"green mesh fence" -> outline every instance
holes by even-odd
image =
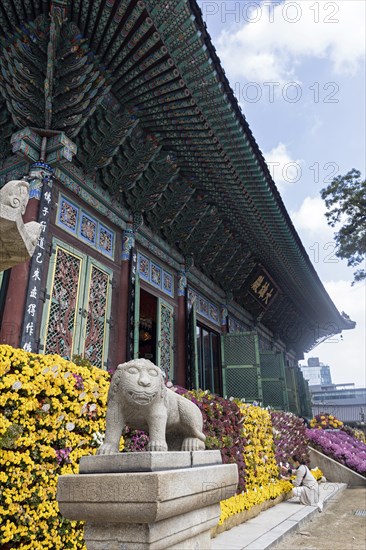
[[[286,390],[284,366],[284,357],[282,352],[269,351],[260,352],[260,368],[262,381],[263,399],[264,406],[269,406],[282,409],[283,410],[288,410],[289,408],[288,396]]]
[[[279,380],[262,380],[263,400],[263,406],[270,406],[277,409],[286,410],[288,409],[288,403],[284,398],[283,382]]]
[[[262,401],[261,395],[259,391],[258,375],[258,371],[257,367],[248,367],[242,366],[240,367],[229,367],[225,370],[226,380],[226,390],[225,394],[229,397],[234,397],[247,400],[245,401]]]
[[[236,333],[230,334],[223,335],[225,364],[228,365],[255,365],[259,363],[258,344],[258,336],[254,333]]]
[[[298,403],[297,390],[296,385],[296,381],[294,373],[294,368],[285,368],[285,379],[287,391],[289,410],[298,416],[300,413]]]
[[[282,364],[283,362],[282,355],[275,352],[260,352],[260,358],[261,374],[262,378],[281,378],[283,374],[283,368]]]
[[[310,417],[312,416],[311,398],[308,386],[308,384],[305,380],[302,372],[300,368],[296,367],[295,371],[296,375],[298,392],[299,409],[299,413],[301,416]]]
[[[223,387],[225,396],[239,398],[248,401],[258,401],[262,402],[263,398],[260,371],[259,361],[258,338],[256,333],[243,333],[227,334],[222,336],[222,354],[223,376]]]

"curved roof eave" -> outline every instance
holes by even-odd
[[[283,202],[282,198],[272,177],[269,170],[261,150],[254,137],[249,125],[234,93],[216,51],[202,16],[202,11],[195,0],[188,0],[191,10],[195,17],[198,26],[215,68],[224,87],[224,91],[240,122],[247,138],[259,163],[269,188],[277,203],[293,238],[298,248],[315,283],[322,294],[333,317],[337,321],[337,325],[340,330],[349,330],[354,328],[356,323],[346,318],[341,315],[326,291],[304,247]]]

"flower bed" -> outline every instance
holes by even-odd
[[[246,440],[246,444],[243,450],[245,466],[247,473],[246,487],[248,491],[252,489],[256,489],[268,486],[278,481],[279,471],[275,458],[275,449],[272,430],[272,426],[270,413],[266,410],[258,406],[250,405],[241,403],[239,406],[241,414],[243,418],[242,427],[242,431]]]
[[[56,500],[57,475],[77,473],[80,456],[94,454],[98,445],[97,434],[105,431],[105,412],[109,375],[100,369],[78,366],[57,356],[46,356],[27,353],[3,344],[0,348],[0,458],[2,470],[0,474],[1,489],[0,506],[1,525],[0,532],[0,545],[2,549],[19,548],[24,550],[84,548],[82,523],[71,522],[61,517]]]
[[[362,430],[354,428],[350,428],[352,427],[345,425],[340,429],[352,437],[361,441],[366,444],[366,438],[365,434]]]
[[[290,482],[279,479],[279,471],[275,458],[275,447],[273,438],[271,417],[268,411],[256,406],[247,404],[231,399],[227,400],[202,390],[194,391],[188,391],[183,388],[175,387],[176,391],[193,401],[201,410],[203,417],[203,430],[206,436],[206,449],[220,449],[224,464],[237,462],[239,475],[238,494],[220,502],[221,514],[218,526],[222,526],[228,519],[267,501],[274,501],[278,496],[287,494],[293,486]]]
[[[212,394],[207,391],[198,390],[188,391],[182,388],[174,388],[176,391],[192,401],[200,408],[203,418],[203,431],[206,436],[206,440],[205,444],[207,449],[220,449],[222,458],[224,464],[233,463],[237,462],[239,476],[238,491],[244,490],[246,486],[246,478],[247,472],[244,461],[244,452],[247,442],[242,429],[243,418],[238,405],[234,400],[228,400]]]
[[[323,476],[323,472],[322,471],[319,467],[314,467],[316,468],[311,469],[311,472],[314,477],[317,480],[315,481],[319,481],[321,480]]]
[[[100,369],[67,361],[56,355],[36,355],[3,345],[0,348],[0,458],[2,469],[0,476],[0,515],[1,519],[0,546],[5,550],[16,548],[31,550],[61,548],[84,549],[82,522],[69,522],[60,516],[56,499],[57,475],[77,473],[80,456],[94,454],[102,441],[105,430],[105,417],[109,375]],[[200,390],[188,392],[182,388],[172,388],[196,403],[202,412],[207,449],[220,449],[224,463],[237,463],[239,474],[238,495],[222,501],[220,525],[224,524],[228,517],[239,516],[243,511],[258,508],[264,502],[273,502],[292,488],[290,483],[280,479],[275,454],[271,416],[269,412],[259,407],[225,399]],[[148,439],[146,433],[126,428],[119,450],[140,451],[145,449]],[[276,438],[277,447],[287,434],[284,423],[281,437]]]
[[[342,464],[348,467],[358,473],[366,477],[366,445],[360,440],[349,435],[343,431],[335,431],[333,430],[327,431],[316,429],[307,429],[307,436],[314,447],[318,450]]]
[[[300,418],[289,412],[279,411],[271,411],[271,418],[273,429],[273,434],[275,446],[275,454],[277,463],[279,466],[287,464],[291,461],[291,457],[295,454],[299,455],[305,462],[309,462],[308,443],[306,432],[306,427],[304,421]]]
[[[317,415],[310,421],[310,428],[317,429],[339,429],[343,427],[343,422],[339,420],[331,414],[326,413]]]
[[[272,482],[256,487],[250,489],[220,502],[221,513],[218,525],[221,525],[231,517],[241,513],[267,501],[274,500],[279,496],[287,494],[293,487],[289,481],[276,479]]]

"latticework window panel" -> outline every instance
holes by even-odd
[[[50,354],[58,354],[66,358],[71,359],[74,336],[76,325],[76,305],[78,293],[82,259],[67,252],[61,248],[57,248],[56,253],[53,284],[51,294],[51,300],[49,313],[47,335],[45,345],[45,353]]]
[[[90,361],[94,366],[103,367],[103,353],[105,338],[105,330],[107,318],[107,303],[108,295],[109,275],[96,267],[92,266],[91,270],[89,291],[87,311],[87,317],[85,333],[84,357]]]
[[[160,324],[159,328],[160,332],[158,336],[159,340],[159,349],[158,353],[159,363],[159,367],[165,372],[167,379],[173,378],[173,353],[174,329],[172,309],[170,306],[161,301],[160,302]]]

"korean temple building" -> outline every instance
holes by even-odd
[[[79,354],[101,368],[114,369],[117,364],[134,357],[146,357],[157,363],[175,383],[274,406],[305,415],[309,413],[307,388],[297,362],[305,353],[330,335],[354,327],[354,323],[339,313],[322,285],[295,230],[260,151],[226,77],[195,0],[2,0],[0,4],[0,186],[11,180],[26,178],[31,190],[24,221],[38,220],[43,228],[32,260],[1,273],[1,342],[28,350],[71,358]]]

